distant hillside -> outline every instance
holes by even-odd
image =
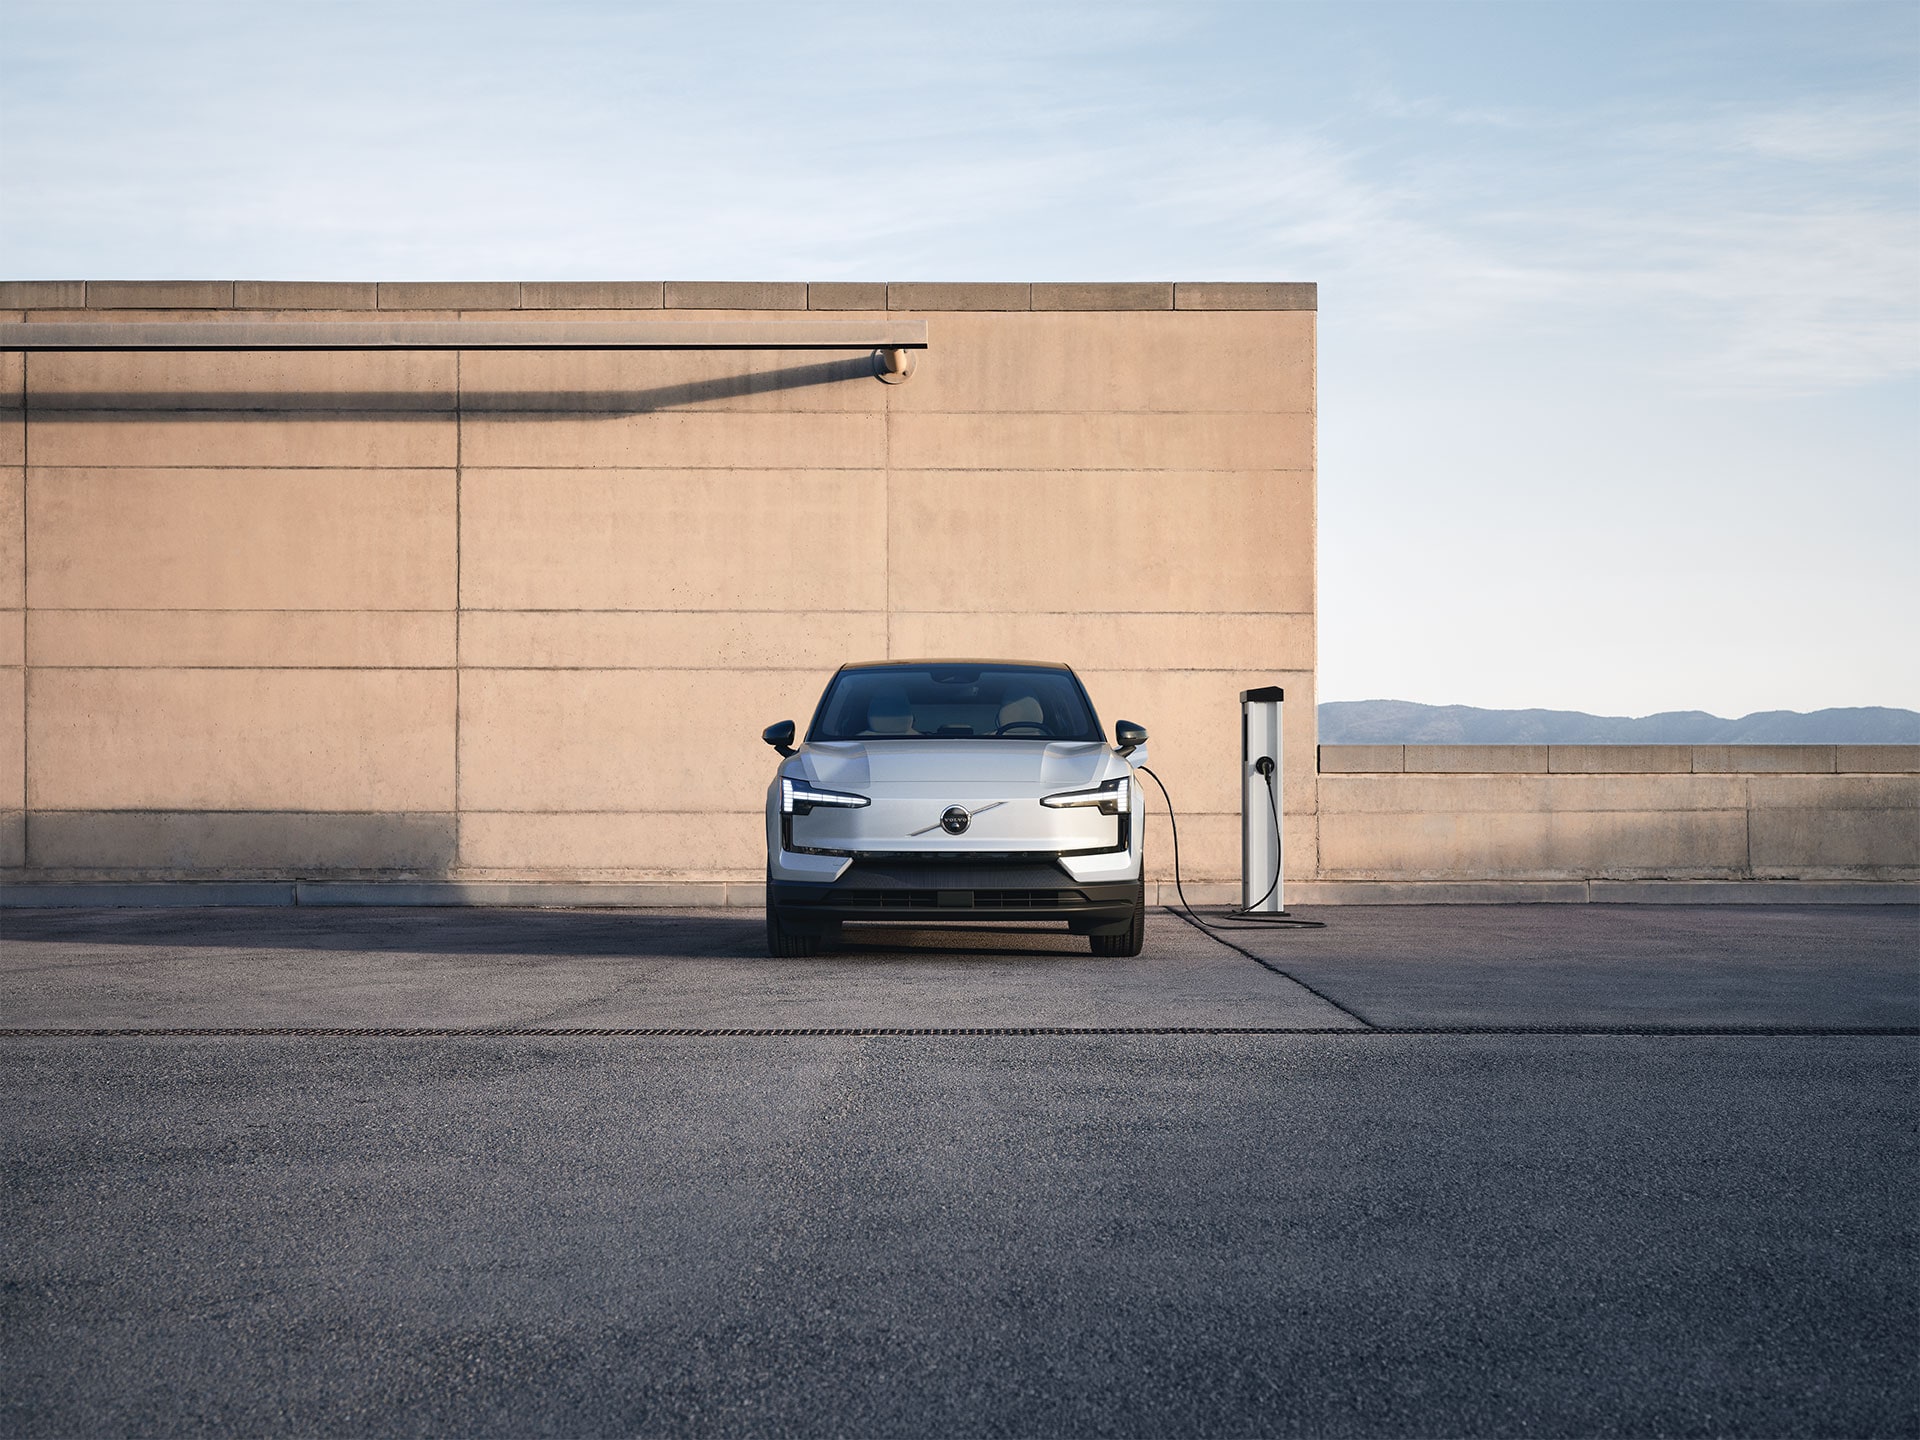
[[[1317,710],[1322,744],[1920,744],[1920,711],[1882,707],[1833,708],[1807,713],[1787,711],[1758,712],[1730,720],[1699,711],[1666,712],[1637,718],[1596,716],[1580,712],[1537,709],[1493,710],[1462,706],[1435,706],[1392,700],[1322,703]]]

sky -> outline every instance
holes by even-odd
[[[1052,280],[1314,280],[1320,285],[1320,698],[1583,709],[1606,714],[1920,705],[1920,3],[1503,2],[858,5],[854,4],[346,3],[0,0],[0,278]]]

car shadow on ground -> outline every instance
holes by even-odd
[[[228,908],[179,909],[57,909],[0,911],[8,971],[32,969],[35,949],[118,945],[148,949],[259,949],[328,952],[636,958],[765,958],[763,915],[758,909],[659,912],[628,910],[526,910],[465,908]],[[819,958],[874,958],[892,955],[959,954],[967,957],[1088,955],[1087,941],[1059,926],[932,926],[852,925]]]

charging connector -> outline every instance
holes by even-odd
[[[1325,922],[1295,917],[1284,911],[1264,912],[1249,908],[1233,910],[1211,921],[1200,916],[1185,898],[1181,873],[1177,819],[1167,787],[1156,773],[1143,764],[1134,768],[1153,779],[1167,807],[1173,846],[1176,892],[1187,916],[1204,929],[1215,929],[1222,925],[1262,925],[1283,928],[1325,928]],[[1265,893],[1253,905],[1261,904],[1278,889],[1282,872],[1283,850],[1274,761],[1263,755],[1254,766],[1265,782],[1275,833],[1275,865],[1273,878]]]

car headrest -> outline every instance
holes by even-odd
[[[1034,696],[1022,696],[1009,701],[1001,707],[998,716],[998,725],[1002,727],[1015,723],[1044,723],[1044,711],[1039,701]]]
[[[912,728],[912,705],[903,691],[890,694],[878,694],[870,701],[867,728],[877,734],[908,734]]]

